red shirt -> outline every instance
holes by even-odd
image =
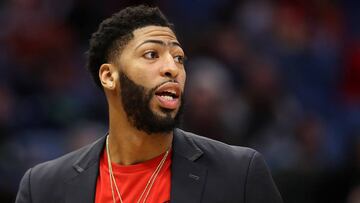
[[[145,162],[133,165],[125,166],[113,163],[112,164],[113,173],[115,177],[117,185],[124,203],[136,203],[144,190],[151,176],[156,169],[165,154],[158,155],[159,156]],[[152,187],[146,200],[146,203],[161,203],[170,202],[171,176],[171,171],[170,169],[172,152],[170,151],[167,158],[158,175]],[[97,180],[96,189],[95,203],[113,203],[112,191],[110,183],[107,155],[106,150],[103,151],[100,161],[99,170],[99,175]],[[120,202],[114,185],[113,184],[115,197],[117,203]]]

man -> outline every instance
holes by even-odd
[[[228,203],[283,202],[262,157],[254,150],[241,147],[231,146],[174,128],[178,123],[183,101],[183,93],[186,75],[184,67],[184,52],[171,25],[158,8],[143,6],[126,8],[101,23],[98,30],[92,36],[88,53],[88,67],[99,87],[103,89],[108,102],[109,112],[109,131],[107,135],[92,144],[54,160],[40,164],[28,170],[22,179],[16,201],[17,203],[30,202],[34,203],[47,202],[71,202],[75,203],[90,202],[103,203],[118,202],[131,203],[136,202],[161,203],[168,202],[181,203],[202,202],[206,203],[219,202]]]

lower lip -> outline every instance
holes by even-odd
[[[168,100],[160,96],[156,96],[156,97],[160,103],[160,106],[167,109],[176,109],[178,107],[179,99],[177,98],[171,99],[173,100]]]

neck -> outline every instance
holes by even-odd
[[[152,134],[148,134],[135,128],[127,119],[126,114],[122,111],[109,111],[109,149],[112,163],[113,162],[124,165],[130,165],[143,162],[151,159],[163,153],[171,147],[173,136],[173,132],[165,133]]]

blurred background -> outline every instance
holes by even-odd
[[[313,203],[318,202],[337,202],[360,203],[360,47],[359,4],[354,1],[318,0],[309,1],[229,0],[192,0],[172,1],[158,0],[145,3],[159,6],[173,23],[189,59],[186,65],[188,75],[187,84],[187,100],[183,128],[196,133],[231,144],[252,147],[264,155],[285,202]],[[2,0],[0,4],[0,127],[0,202],[14,202],[19,182],[26,169],[46,160],[52,159],[95,140],[107,132],[107,108],[105,97],[94,85],[84,66],[88,40],[102,20],[126,6],[142,3],[144,1],[112,0],[97,1],[93,0]]]

